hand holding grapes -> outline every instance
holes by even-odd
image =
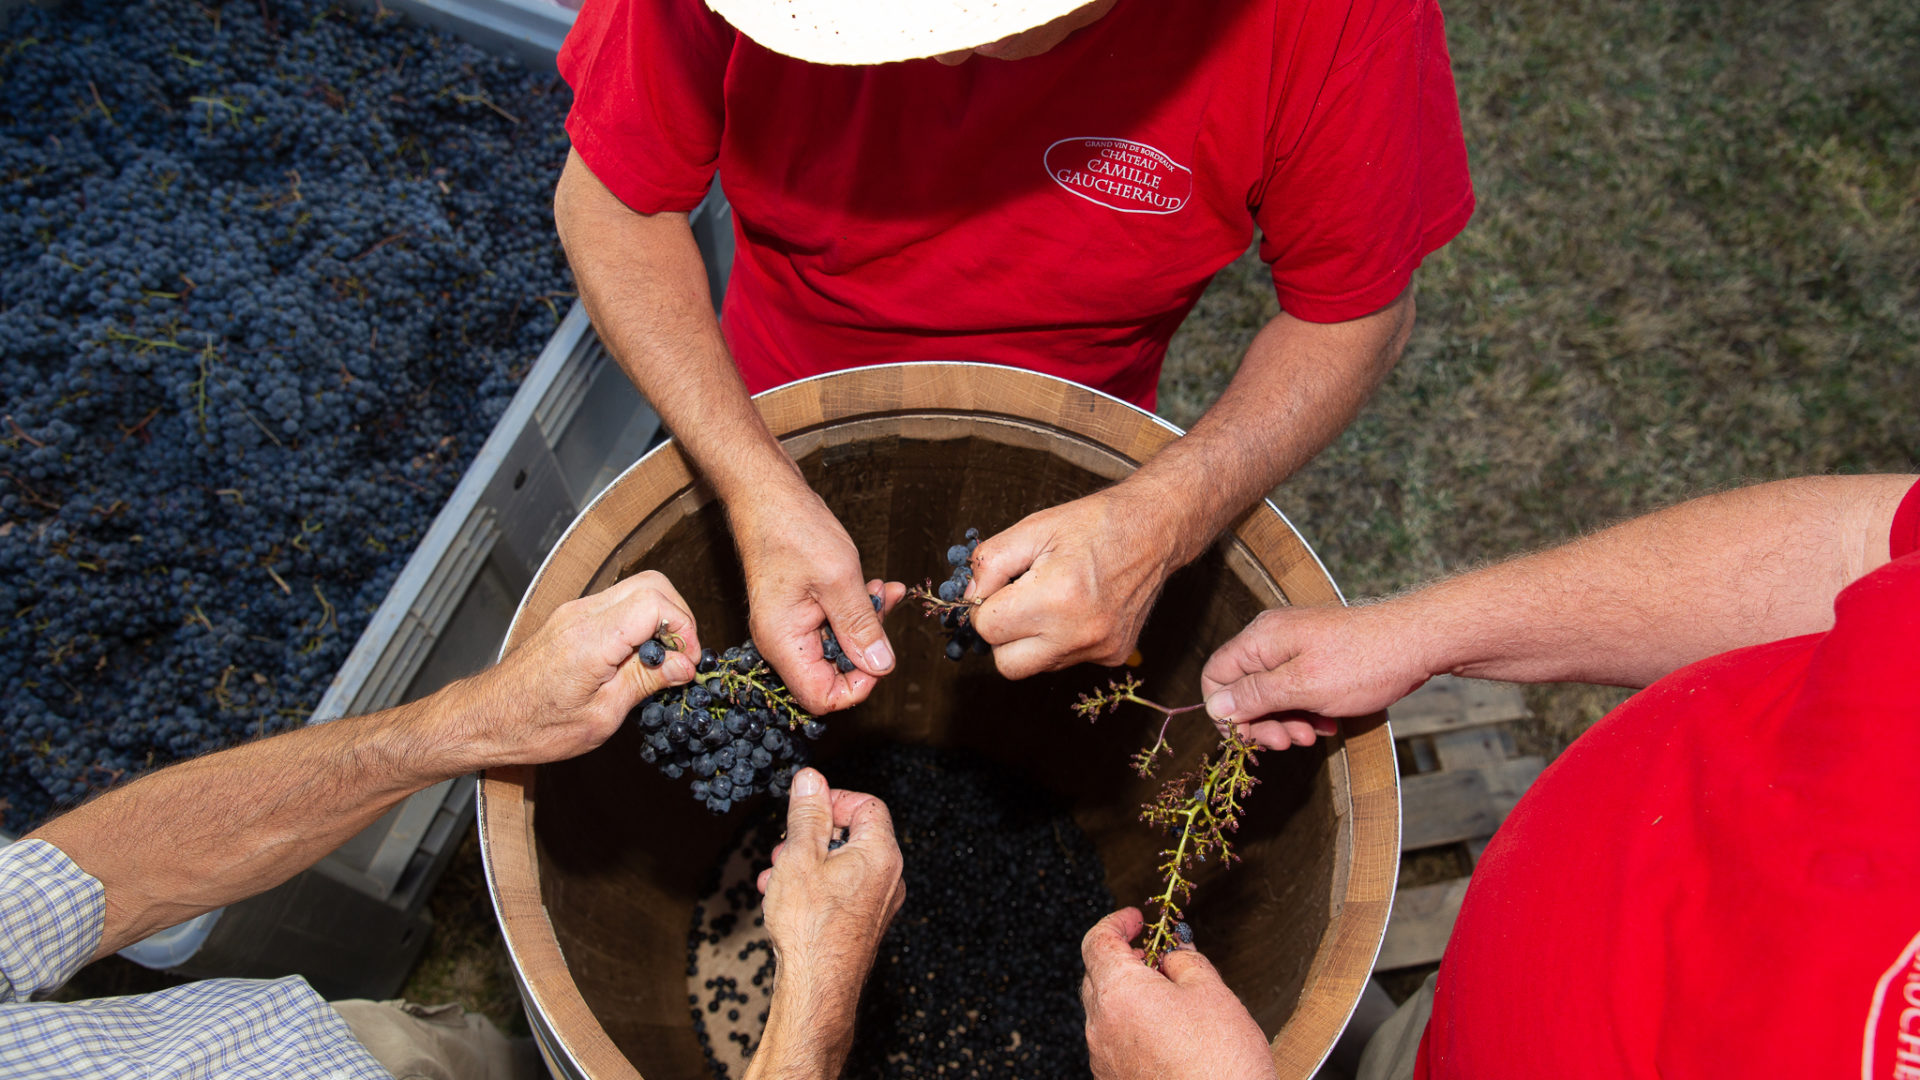
[[[1332,718],[1366,716],[1382,710],[1424,684],[1435,669],[1424,653],[1421,618],[1408,619],[1403,604],[1278,608],[1265,611],[1209,658],[1201,675],[1208,713],[1218,720],[1234,722],[1256,744],[1272,749],[1312,745],[1317,735],[1332,735],[1338,730]]]
[[[699,648],[694,621],[680,595],[663,575],[650,571],[628,578],[605,590],[561,605],[528,640],[508,654],[500,664],[453,688],[471,700],[471,707],[445,710],[463,724],[458,743],[475,768],[556,761],[580,755],[606,741],[641,699],[663,687],[691,681]],[[663,629],[681,642],[681,650],[668,653],[656,668],[642,663],[635,650]]]
[[[1190,946],[1168,953],[1157,969],[1146,966],[1132,942],[1144,927],[1141,911],[1128,907],[1101,920],[1084,936],[1082,948],[1086,969],[1082,992],[1091,1069],[1097,1080],[1163,1080],[1257,1080],[1274,1076],[1269,1045],[1259,1026],[1206,958]]]
[[[974,583],[968,595],[984,601],[972,617],[973,626],[994,648],[996,666],[1005,677],[1016,679],[1086,661],[1117,666],[1132,652],[1147,615],[1167,577],[1178,565],[1174,544],[1160,534],[1153,510],[1122,485],[1033,514],[981,544],[974,557]]]
[[[787,838],[773,853],[774,867],[762,873],[757,884],[765,895],[764,918],[777,958],[775,990],[765,1035],[746,1076],[758,1077],[761,1063],[778,1063],[784,1074],[837,1076],[851,1044],[855,1009],[882,936],[905,900],[901,857],[887,808],[876,796],[830,789],[820,772],[805,768],[795,775],[789,801]],[[844,828],[844,843],[833,837]]]
[[[888,609],[905,593],[904,585],[863,581],[859,555],[846,531],[815,493],[801,485],[790,497],[770,497],[729,511],[749,587],[749,635],[804,710],[817,715],[848,708],[865,700],[879,680],[894,667],[894,655],[869,594],[881,594]],[[844,671],[825,655],[821,630],[830,625],[852,668]]]

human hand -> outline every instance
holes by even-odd
[[[1425,654],[1420,619],[1410,619],[1399,602],[1358,606],[1280,607],[1265,611],[1209,658],[1202,671],[1201,688],[1211,717],[1236,724],[1243,736],[1268,749],[1313,745],[1317,735],[1334,735],[1338,729],[1333,718],[1366,716],[1382,710],[1424,684],[1434,671]]]
[[[821,773],[808,767],[795,774],[789,801],[786,839],[773,851],[773,867],[761,874],[756,884],[765,895],[762,914],[776,954],[776,982],[766,1032],[747,1075],[758,1077],[757,1067],[777,1070],[779,1075],[836,1076],[850,1046],[856,1004],[885,930],[905,900],[901,857],[888,810],[878,797],[862,793],[830,790]],[[836,827],[847,829],[845,844],[830,849]]]
[[[881,620],[905,594],[905,585],[872,580],[863,587],[859,554],[842,526],[815,493],[801,486],[787,497],[771,497],[728,509],[749,587],[749,630],[759,652],[778,673],[803,709],[816,715],[848,708],[867,699],[880,677],[893,669],[895,660]],[[825,657],[820,629],[829,624],[854,670],[844,672]],[[883,609],[876,613],[871,596],[882,596]]]
[[[1176,949],[1164,957],[1158,970],[1145,966],[1142,951],[1130,944],[1145,926],[1141,911],[1130,907],[1104,917],[1082,940],[1086,973],[1081,990],[1092,1073],[1099,1080],[1162,1080],[1252,1080],[1274,1076],[1269,1044],[1261,1029],[1206,958],[1190,946]]]
[[[640,700],[665,687],[691,681],[700,649],[695,625],[684,601],[663,574],[650,570],[623,580],[603,591],[562,604],[543,626],[493,668],[450,688],[458,703],[446,712],[460,726],[453,744],[471,761],[455,773],[508,764],[534,764],[566,759],[592,750],[610,737]],[[643,666],[634,650],[663,630],[679,638],[682,649],[670,653],[657,669]]]
[[[1004,677],[1016,679],[1086,661],[1110,665],[1121,664],[1132,651],[1158,593],[1178,563],[1175,544],[1161,533],[1155,515],[1130,493],[1118,487],[1031,514],[1007,530],[983,541],[973,556],[974,580],[967,595],[984,600],[972,615],[973,627],[993,646],[996,666]]]

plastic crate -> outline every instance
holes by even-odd
[[[664,436],[658,419],[598,342],[583,308],[576,304],[556,331],[329,686],[310,723],[374,711],[418,699],[493,662],[525,587],[562,531],[601,488]],[[394,997],[425,946],[431,924],[425,901],[473,821],[475,778],[464,776],[411,796],[318,864],[271,891],[157,933],[121,953],[138,963],[190,976],[272,977],[298,972],[327,997]],[[383,6],[535,67],[550,67],[575,13],[554,0],[361,0],[368,7]],[[718,183],[690,217],[717,309],[731,267],[734,243],[731,210]],[[25,2],[54,7],[60,0],[0,0],[0,20]]]

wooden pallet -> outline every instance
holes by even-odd
[[[1546,763],[1541,757],[1516,755],[1510,723],[1529,716],[1520,687],[1510,684],[1440,676],[1388,710],[1401,766],[1402,855],[1443,845],[1464,844],[1469,864],[1476,862],[1491,836]],[[1398,889],[1375,970],[1385,971],[1439,961],[1471,877]]]

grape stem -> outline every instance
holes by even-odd
[[[1242,811],[1240,800],[1256,782],[1246,771],[1255,747],[1231,732],[1222,739],[1219,754],[1192,772],[1193,788],[1184,792],[1180,780],[1168,784],[1157,802],[1146,807],[1142,820],[1178,831],[1175,847],[1166,851],[1160,869],[1166,880],[1165,890],[1151,901],[1158,913],[1144,941],[1145,961],[1151,967],[1180,943],[1175,928],[1185,915],[1178,903],[1191,894],[1192,883],[1183,873],[1190,863],[1204,861],[1210,851],[1217,851],[1223,865],[1238,859],[1225,835],[1236,828]]]
[[[797,706],[783,684],[772,684],[762,681],[758,676],[771,670],[764,662],[747,671],[734,671],[724,666],[712,672],[696,673],[694,677],[697,684],[706,685],[717,681],[725,691],[724,697],[737,699],[745,691],[758,690],[763,696],[769,708],[784,721],[789,730],[795,729],[814,717]]]
[[[1188,867],[1216,853],[1224,864],[1237,859],[1225,835],[1237,828],[1242,809],[1240,801],[1257,781],[1247,772],[1255,747],[1231,728],[1216,724],[1220,739],[1216,755],[1203,759],[1194,771],[1165,783],[1155,801],[1143,807],[1142,820],[1177,835],[1173,846],[1163,851],[1159,871],[1165,879],[1165,889],[1148,902],[1158,910],[1144,940],[1145,962],[1152,967],[1181,943],[1176,928],[1185,917],[1179,905],[1191,894],[1192,883],[1185,874]],[[1150,778],[1158,756],[1173,753],[1165,738],[1173,717],[1201,709],[1203,703],[1171,708],[1141,696],[1139,679],[1129,674],[1098,691],[1081,695],[1073,710],[1089,722],[1130,702],[1159,712],[1164,716],[1153,744],[1135,755],[1131,764],[1141,777]]]
[[[921,602],[925,616],[934,617],[958,613],[965,619],[972,610],[984,603],[981,599],[964,597],[958,600],[950,601],[941,599],[932,587],[931,581],[909,589],[905,598]]]

